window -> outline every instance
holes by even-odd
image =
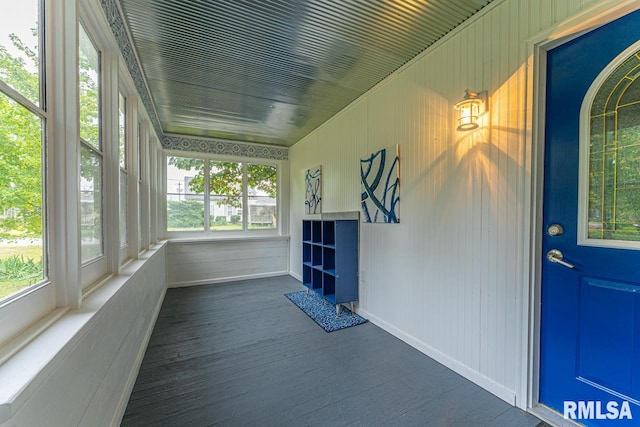
[[[581,234],[586,235],[588,243],[600,246],[623,247],[637,247],[640,238],[640,51],[636,51],[626,57],[624,61],[609,73],[604,81],[596,81],[593,86],[598,85],[598,89],[590,105],[589,124],[588,151],[588,157],[582,168],[588,170],[588,182],[585,180],[581,189],[583,200],[588,200],[586,224],[581,227]]]
[[[137,161],[131,142],[136,140],[135,129],[124,129],[125,101],[127,126],[138,121],[137,112],[148,113],[137,105],[137,93],[110,33],[108,21],[100,13],[100,4],[62,2],[58,4],[43,0],[24,0],[19,6],[5,7],[0,15],[0,318],[9,320],[0,326],[0,346],[15,338],[22,345],[20,334],[40,319],[53,320],[68,308],[79,309],[84,299],[109,273],[118,274],[117,255],[120,248],[119,204],[129,215],[124,222],[129,244],[124,253],[135,256],[137,201],[146,208],[140,222],[147,248],[151,223],[157,224],[157,210],[149,210],[149,157],[144,157],[146,171],[142,183],[146,190],[141,196],[134,194],[138,188]],[[158,136],[147,126],[145,132],[146,143]]]
[[[196,159],[177,157],[172,157],[168,159],[167,170],[167,231],[204,231],[204,183],[203,178],[205,161],[201,159]]]
[[[81,162],[80,174],[81,232],[81,256],[83,263],[99,257],[104,254],[103,241],[103,149],[101,141],[100,123],[100,54],[91,41],[82,25],[80,25],[79,32],[79,99]]]
[[[253,232],[257,230],[273,231],[277,230],[277,166],[268,164],[169,156],[167,160],[167,231],[171,233],[198,232]]]
[[[138,175],[137,173],[138,180],[137,184],[138,204],[138,248],[140,251],[143,247],[143,203],[144,199],[143,194],[143,150],[142,146],[143,142],[143,127],[142,123],[138,123],[137,146],[136,144],[138,161],[137,163]]]
[[[127,173],[127,154],[126,131],[126,109],[124,96],[120,92],[119,96],[118,125],[119,155],[119,164],[120,168],[119,177],[120,188],[119,193],[119,206],[120,210],[119,217],[119,225],[120,247],[125,249],[128,243],[127,228],[127,196],[128,192]]]
[[[43,77],[44,59],[40,49],[43,43],[39,1],[30,0],[21,3],[19,7],[5,7],[0,18],[0,79],[6,86],[0,87],[0,301],[16,296],[33,285],[44,282],[47,278],[47,252],[44,244],[46,234],[44,180],[46,163],[44,138],[47,114],[44,108],[44,81]]]
[[[250,229],[272,229],[276,228],[277,208],[276,198],[277,188],[277,171],[275,166],[252,163],[247,164],[247,178],[248,192],[247,203],[248,207],[247,212],[247,227]]]
[[[243,202],[243,167],[242,163],[232,162],[210,161],[210,203],[210,216],[213,220],[209,228],[216,231],[243,230],[242,216],[244,203]]]

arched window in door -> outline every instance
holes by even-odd
[[[588,205],[582,204],[587,212],[587,220],[580,233],[592,244],[599,240],[603,246],[625,246],[613,242],[640,242],[640,51],[636,47],[632,54],[627,53],[622,55],[596,79],[583,104],[583,114],[591,99],[588,121],[586,127],[590,136],[582,140],[589,143],[588,154],[581,163],[588,172],[588,181],[584,178],[583,183],[588,185],[588,191],[580,191],[584,201],[588,197]]]

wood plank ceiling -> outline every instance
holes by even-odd
[[[268,1],[243,0],[119,0],[123,11],[164,132],[286,146],[291,146],[383,79],[492,1],[487,0],[321,0]]]

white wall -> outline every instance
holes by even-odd
[[[151,250],[124,268],[122,274],[104,284],[84,300],[82,309],[69,312],[23,350],[34,354],[17,354],[0,368],[0,376],[4,381],[3,386],[23,374],[25,366],[40,359],[43,353],[52,353],[52,357],[37,374],[15,398],[11,410],[13,416],[3,426],[100,426],[119,425],[166,290],[166,259],[165,246],[160,246]],[[55,349],[59,342],[63,346],[59,350]]]
[[[531,125],[526,105],[532,97],[527,64],[527,40],[598,2],[593,0],[500,0],[369,92],[296,145],[289,152],[291,175],[291,268],[293,276],[301,275],[301,221],[304,216],[304,169],[321,164],[323,172],[323,212],[359,210],[359,159],[378,149],[395,144],[400,145],[400,225],[362,224],[360,263],[361,275],[359,313],[509,402],[524,408],[526,404],[526,368],[528,265],[532,147],[526,145]],[[490,111],[478,131],[456,132],[453,104],[462,98],[465,89],[490,91]]]
[[[179,287],[222,282],[287,274],[289,270],[289,236],[267,236],[261,237],[234,238],[209,240],[171,240],[168,249],[168,287]]]

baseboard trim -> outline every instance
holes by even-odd
[[[289,272],[290,277],[291,276],[302,283],[302,276],[299,275],[293,272]]]
[[[447,367],[508,403],[515,406],[516,402],[516,393],[497,383],[487,377],[454,359],[420,340],[370,313],[365,310],[356,308],[356,312],[366,318],[374,324],[410,345],[436,361]]]
[[[163,289],[162,294],[153,312],[152,320],[149,324],[135,360],[132,367],[127,381],[115,412],[111,425],[112,427],[116,427],[120,426],[133,389],[147,348],[166,294],[166,289]]]
[[[168,288],[175,288],[196,286],[203,285],[220,283],[229,282],[252,279],[265,278],[286,275],[290,273],[287,271],[277,271],[279,272],[261,273],[251,275],[247,275],[217,278],[189,281],[169,283]]]

